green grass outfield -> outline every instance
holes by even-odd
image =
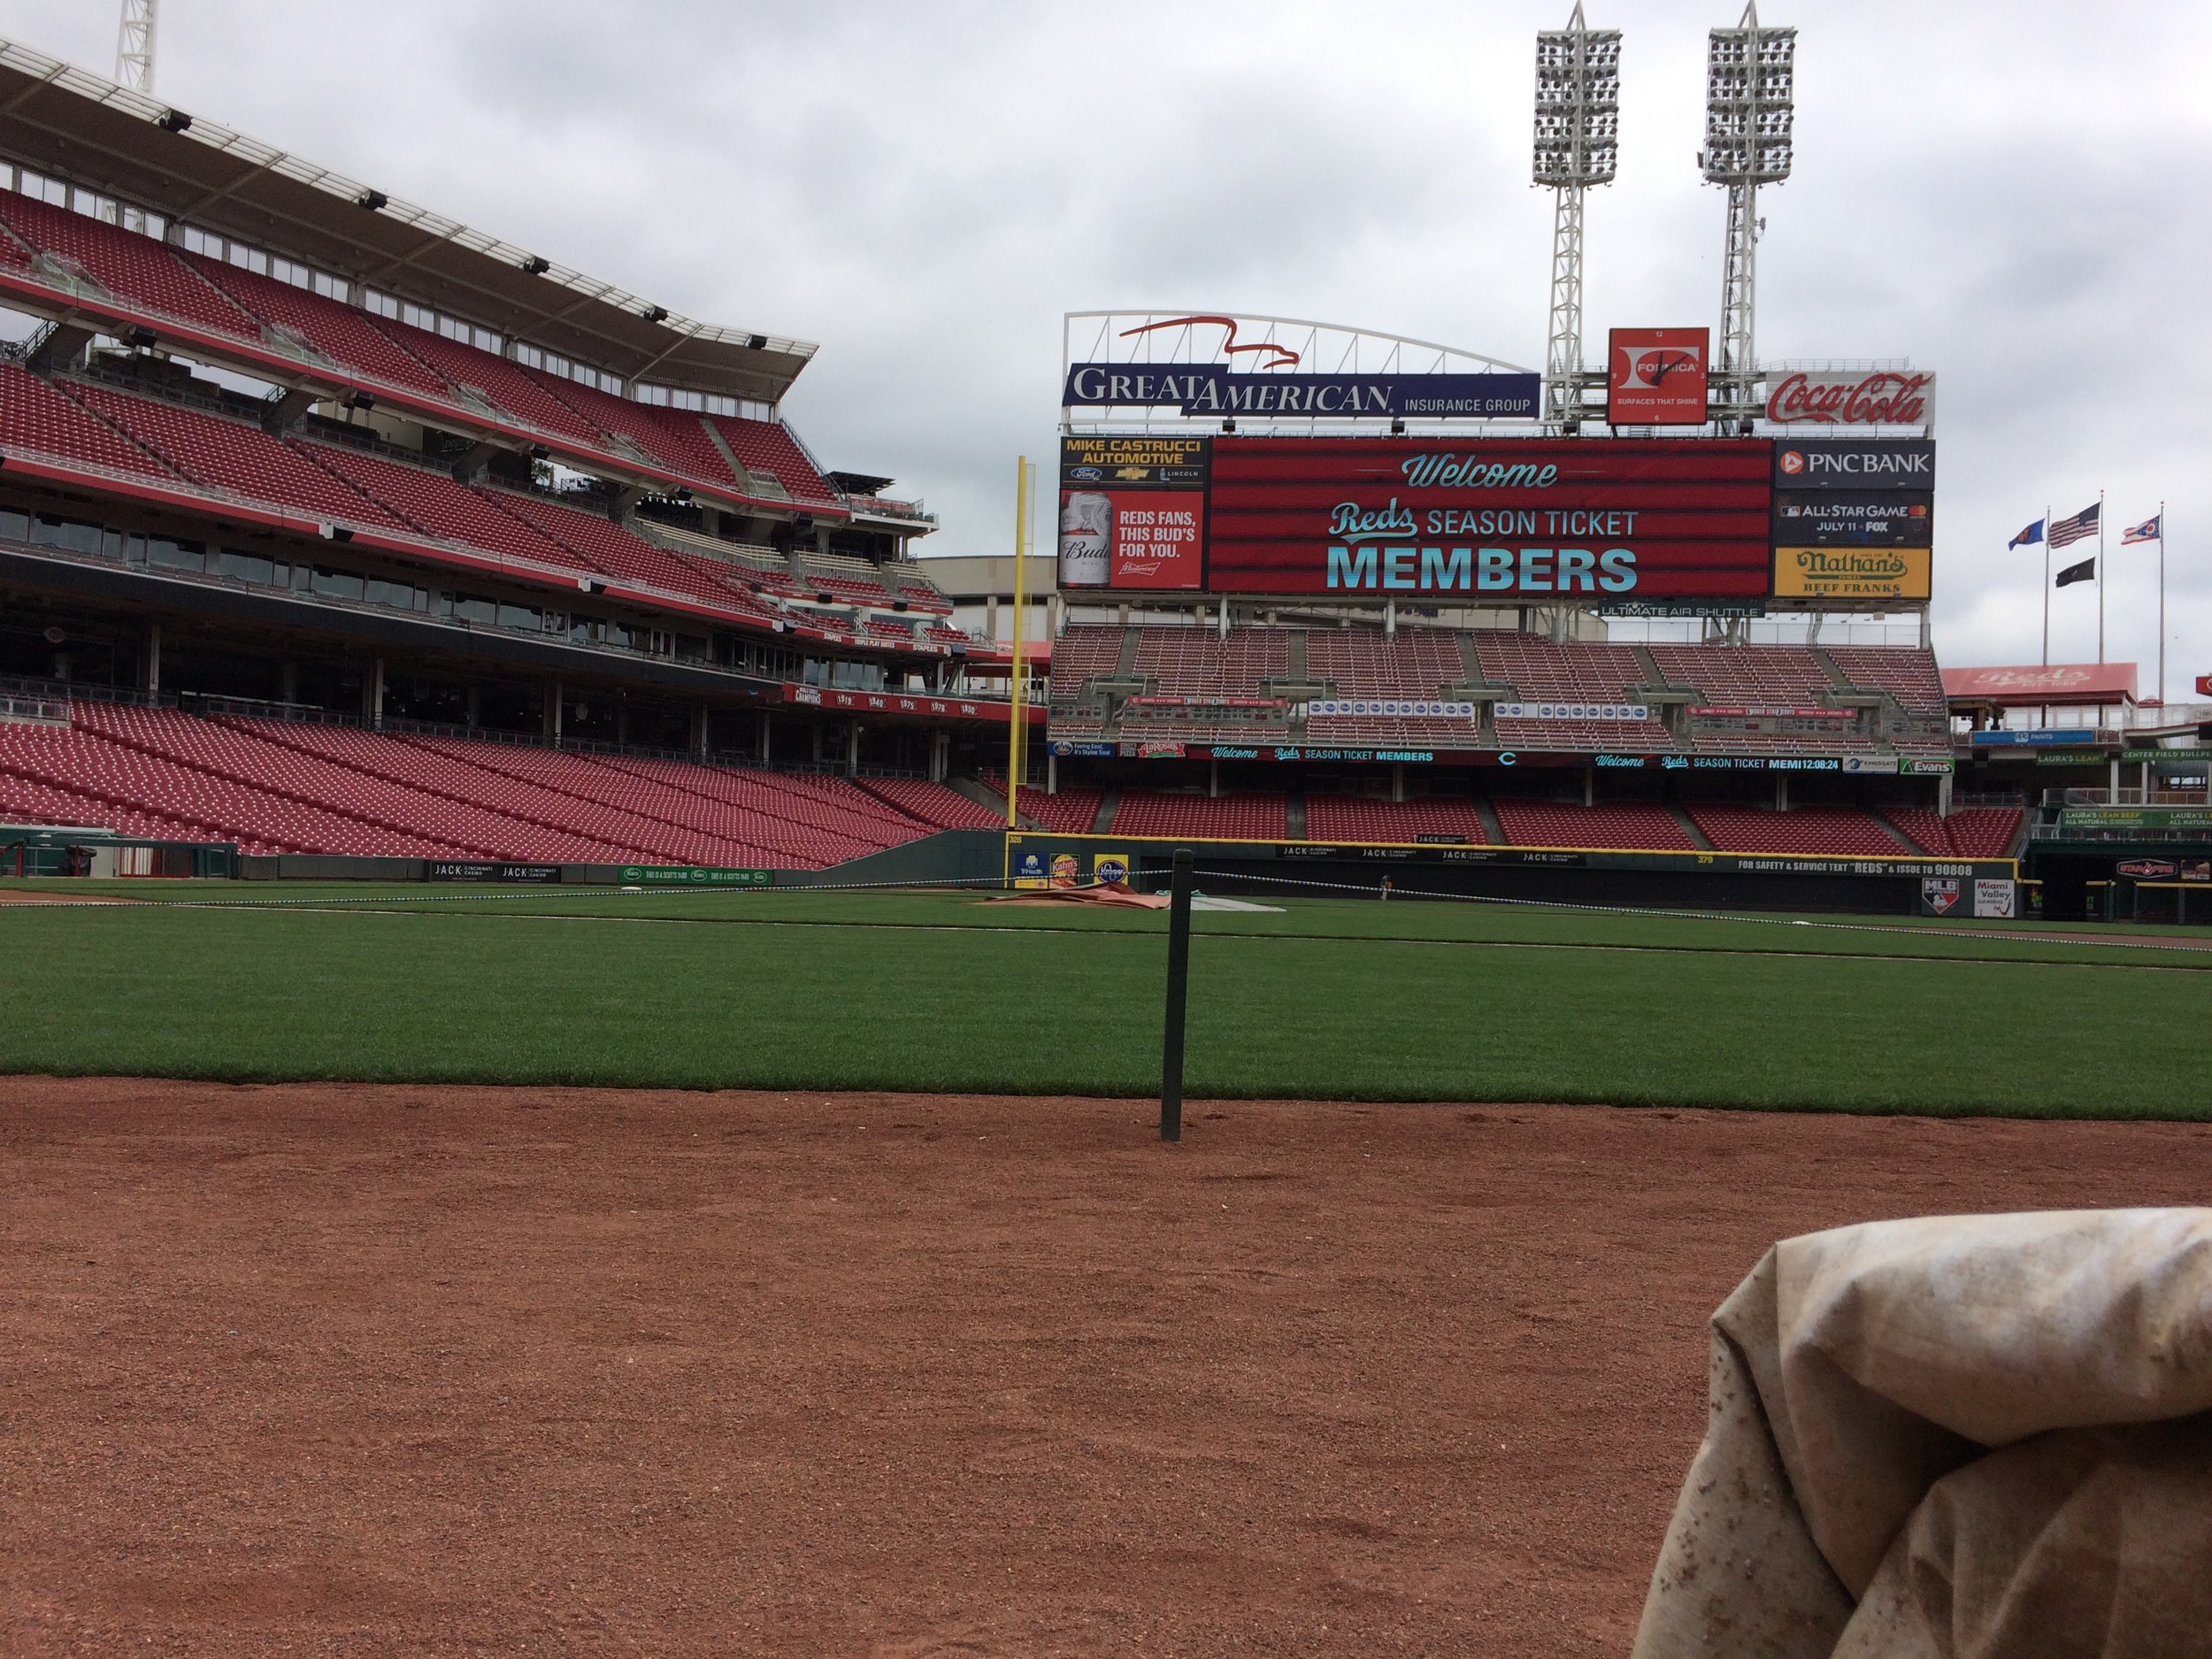
[[[1164,915],[990,905],[968,893],[523,889],[142,882],[0,883],[0,888],[158,899],[129,906],[0,906],[0,1071],[209,1078],[1145,1094],[1157,1089]],[[1634,914],[1414,900],[1281,899],[1282,913],[1202,913],[1194,918],[1187,1091],[1194,1096],[1579,1102],[2113,1118],[2212,1118],[2212,933],[2202,930]]]

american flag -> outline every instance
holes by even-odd
[[[2162,513],[2134,526],[2124,528],[2121,540],[2123,545],[2157,541],[2162,539]]]
[[[2097,534],[2101,503],[2093,503],[2078,513],[2066,518],[2055,518],[2049,523],[2047,545],[2055,549]]]

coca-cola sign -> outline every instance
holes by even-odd
[[[1771,381],[1765,412],[1766,420],[1778,426],[1839,427],[1932,426],[1935,379],[1934,373],[1909,371],[1794,371]]]

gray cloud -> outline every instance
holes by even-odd
[[[1532,32],[1562,21],[1567,4],[1470,6],[1405,0],[1356,4],[896,5],[390,0],[373,9],[254,0],[168,0],[160,49],[164,96],[693,314],[822,342],[787,412],[829,463],[893,472],[943,513],[947,551],[1002,548],[1010,528],[1012,457],[1051,450],[1062,312],[1102,305],[1197,303],[1340,320],[1536,363],[1541,357],[1550,201],[1526,182]],[[2212,159],[2212,110],[2194,87],[2212,27],[2198,8],[1772,0],[1767,14],[1801,27],[1798,176],[1763,198],[1761,350],[1768,357],[1910,357],[1941,373],[1938,649],[1953,662],[2034,657],[2042,561],[2005,552],[2004,541],[2049,502],[2065,512],[2108,490],[2116,528],[2169,501],[2175,674],[2212,671],[2212,498],[2193,403],[2212,371],[2212,334],[2198,297],[2212,239],[2200,180]],[[1739,8],[1594,0],[1592,22],[1625,29],[1623,173],[1590,203],[1588,325],[1710,322],[1717,307],[1721,196],[1696,180],[1704,30]],[[114,51],[111,5],[0,0],[0,34],[105,72]],[[2116,541],[2108,608],[2112,655],[2154,657],[2150,558]],[[2054,648],[2070,657],[2093,651],[2093,593],[2060,595]]]

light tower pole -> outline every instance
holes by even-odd
[[[119,33],[115,79],[119,85],[151,94],[154,88],[157,0],[122,0]]]
[[[1587,29],[1580,0],[1577,0],[1566,29],[1538,33],[1533,146],[1533,180],[1555,190],[1555,236],[1548,308],[1544,420],[1549,429],[1571,433],[1578,427],[1580,413],[1584,193],[1588,187],[1612,182],[1617,173],[1620,31]]]
[[[1747,434],[1756,411],[1754,390],[1757,375],[1755,342],[1756,242],[1761,226],[1756,211],[1756,190],[1762,183],[1778,183],[1789,177],[1793,161],[1794,28],[1761,27],[1753,0],[1748,0],[1738,26],[1709,32],[1706,143],[1698,158],[1706,181],[1726,186],[1728,199],[1720,337],[1713,384],[1722,425]]]

